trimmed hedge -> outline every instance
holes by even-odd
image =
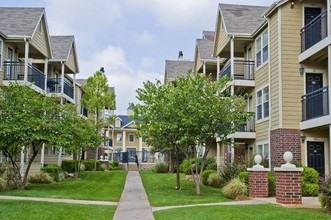
[[[61,175],[62,177],[62,172],[61,167],[56,164],[50,164],[42,168],[41,169],[42,172],[47,173],[54,179],[54,181],[58,182],[62,180]]]
[[[82,162],[83,166],[84,164],[85,170],[86,171],[94,171],[94,168],[95,160],[85,160],[83,161]],[[101,167],[101,163],[100,161],[96,161],[96,170],[99,171],[104,170]]]
[[[159,173],[168,173],[168,165],[164,163],[158,163],[154,165],[152,169],[154,171],[152,172]]]
[[[78,167],[79,161],[77,160],[63,160],[61,166],[62,170],[65,171],[69,173],[73,173],[78,171]]]
[[[211,173],[216,173],[214,172],[216,171],[212,170],[207,169],[209,170],[204,170],[202,173],[202,177],[201,175],[202,180],[202,184],[204,185],[208,185],[208,178]]]
[[[319,175],[317,171],[313,168],[309,167],[304,167],[304,169],[301,175],[302,186],[301,184],[302,197],[303,196],[317,196],[319,191],[319,184],[318,186]]]

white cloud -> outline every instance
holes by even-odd
[[[163,74],[148,72],[141,69],[136,70],[138,71],[133,71],[134,68],[131,65],[126,59],[126,55],[124,50],[119,47],[107,46],[104,50],[100,51],[96,51],[92,54],[88,60],[83,60],[80,62],[81,72],[76,78],[86,78],[90,76],[101,67],[105,67],[105,73],[108,77],[108,81],[109,85],[115,87],[116,98],[117,106],[116,114],[126,114],[126,109],[130,102],[136,102],[135,98],[137,89],[143,86],[143,82],[148,80],[161,79],[163,78]]]
[[[149,45],[154,43],[156,38],[154,34],[152,34],[147,31],[144,31],[140,33],[134,33],[134,35],[133,35],[136,42],[139,44]]]

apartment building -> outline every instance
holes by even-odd
[[[164,82],[173,81],[178,77],[184,75],[188,73],[188,71],[192,71],[193,67],[193,61],[183,59],[183,52],[181,51],[179,51],[178,58],[178,60],[166,60],[165,63],[165,75]]]

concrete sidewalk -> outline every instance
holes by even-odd
[[[113,220],[123,220],[127,219],[128,220],[132,219],[139,220],[154,220],[154,217],[152,213],[152,209],[149,202],[138,171],[129,171],[127,176],[125,185],[124,190],[121,197],[114,215]]]

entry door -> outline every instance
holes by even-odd
[[[136,150],[135,148],[127,148],[128,156],[128,161],[131,162],[135,162]]]
[[[321,176],[324,176],[325,172],[324,150],[324,143],[322,142],[307,142],[307,153],[308,157],[307,158],[308,162],[308,166],[313,168],[318,171]]]
[[[323,106],[324,106],[323,102],[327,100],[323,100],[323,90],[320,89],[323,87],[323,75],[321,74],[317,74],[307,73],[306,76],[306,95],[307,93],[306,100],[306,119],[309,119],[321,116],[323,115]]]
[[[321,20],[317,21],[316,21],[307,26],[305,32],[305,48],[307,49],[321,40],[322,38],[321,33],[322,35],[322,25]],[[317,8],[305,7],[304,12],[305,19],[304,17],[305,26],[308,24],[318,16],[320,15],[322,10],[321,8]]]

